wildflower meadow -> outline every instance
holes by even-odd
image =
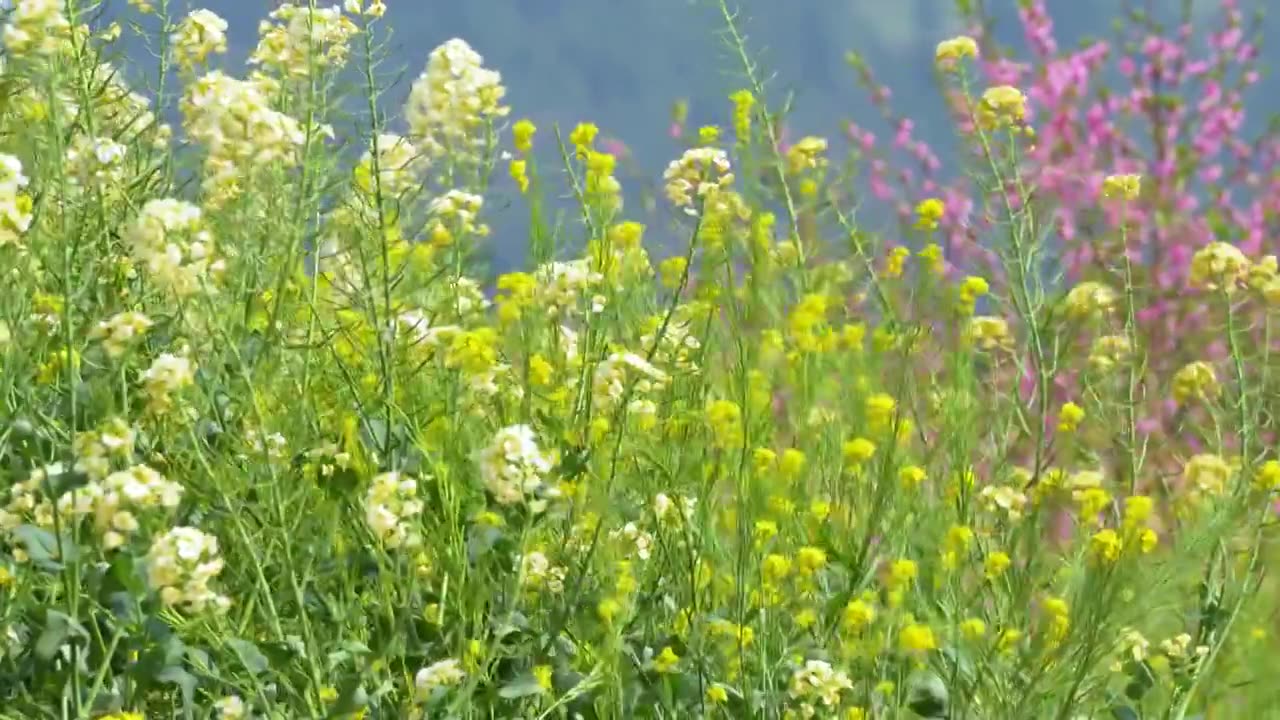
[[[1233,0],[1215,0],[1211,19],[1168,23],[1134,9],[1121,12],[1114,37],[1060,49],[1043,0],[1019,2],[1019,49],[998,44],[980,3],[956,2],[966,30],[917,60],[932,70],[956,147],[943,153],[921,140],[863,58],[849,55],[850,87],[872,98],[878,117],[831,118],[830,133],[793,138],[744,14],[725,0],[698,0],[719,14],[727,72],[718,126],[671,128],[683,150],[666,162],[654,208],[633,208],[625,174],[586,107],[576,127],[538,127],[507,102],[501,71],[461,38],[418,58],[403,107],[384,102],[391,26],[383,0],[275,3],[242,72],[229,70],[226,20],[175,0],[118,0],[110,22],[94,0],[13,0],[0,22],[0,719],[794,718],[980,720],[1203,720],[1280,718],[1277,519],[1280,295],[1280,133],[1249,113],[1249,93],[1262,83],[1260,24]],[[483,260],[496,242],[528,251],[524,270],[492,273]],[[524,238],[490,232],[498,210],[523,218]]]

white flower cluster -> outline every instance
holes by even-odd
[[[427,163],[413,143],[407,139],[395,134],[384,133],[377,136],[377,169],[378,185],[374,184],[374,152],[372,148],[367,150],[354,171],[356,187],[365,194],[372,196],[376,189],[385,197],[396,197],[418,186]]]
[[[435,158],[450,154],[460,157],[470,156],[482,148],[485,142],[484,131],[486,122],[506,116],[510,109],[501,103],[506,91],[501,82],[500,73],[483,67],[483,58],[463,40],[454,38],[431,51],[425,70],[412,86],[404,112],[412,136],[429,156]]]
[[[531,505],[538,509],[546,503],[534,498],[554,496],[558,492],[545,485],[545,476],[552,470],[552,464],[542,453],[538,447],[533,429],[527,425],[517,425],[500,429],[488,446],[476,455],[482,482],[499,504],[509,505],[532,500]]]
[[[216,280],[225,268],[225,262],[216,256],[212,234],[204,228],[200,208],[184,201],[173,199],[151,199],[144,205],[139,215],[126,231],[125,239],[131,249],[133,257],[144,266],[150,279],[161,288],[179,297],[191,296],[200,290],[205,279]]]
[[[523,587],[530,590],[545,590],[557,594],[563,592],[566,573],[566,568],[552,564],[548,557],[542,551],[532,551],[521,556],[519,571]]]
[[[587,293],[601,284],[604,279],[602,275],[592,269],[588,259],[580,259],[567,262],[553,261],[539,266],[533,273],[536,281],[535,300],[539,308],[551,318],[570,317],[576,314],[580,301]],[[595,293],[590,299],[592,312],[600,312],[604,310],[605,298]]]
[[[72,28],[63,11],[64,0],[18,0],[13,5],[8,24],[4,27],[3,40],[7,52],[14,57],[33,55],[53,55],[69,47]]]
[[[629,557],[633,556],[643,561],[649,559],[652,551],[653,539],[651,534],[643,530],[634,522],[628,522],[622,528],[609,532],[609,538],[614,541],[620,541],[627,546],[623,552]]]
[[[466,675],[459,660],[453,659],[445,659],[421,669],[416,673],[414,683],[416,701],[420,703],[428,700],[437,689],[458,685],[465,679]]]
[[[208,610],[223,611],[230,607],[230,599],[215,592],[209,583],[220,574],[223,568],[216,537],[190,527],[174,527],[153,542],[147,556],[147,569],[149,584],[158,591],[161,602],[168,607],[179,607],[197,613]]]
[[[140,312],[128,311],[113,316],[96,324],[90,332],[90,339],[102,343],[104,350],[110,358],[117,358],[124,354],[135,342],[141,339],[154,324],[150,318]]]
[[[637,376],[633,393],[633,399],[642,399],[645,395],[662,386],[668,381],[668,376],[639,355],[629,352],[613,354],[597,365],[593,374],[592,395],[593,406],[598,411],[607,411],[613,409],[623,398],[626,392],[626,384],[629,374]]]
[[[220,699],[213,704],[214,709],[218,712],[217,720],[245,720],[250,717],[249,711],[241,697],[237,695],[229,695]]]
[[[373,18],[380,18],[385,14],[386,8],[384,0],[369,0],[368,5],[364,5],[366,0],[345,0],[344,5],[344,9],[349,13],[353,15],[362,15]]]
[[[171,44],[176,62],[183,68],[189,71],[205,63],[211,54],[224,54],[227,50],[227,36],[228,22],[210,10],[201,8],[191,12],[180,22],[171,34]]]
[[[324,8],[284,3],[259,24],[259,43],[249,60],[249,65],[259,65],[279,75],[296,78],[306,78],[314,68],[338,69],[344,66],[349,55],[349,42],[361,29],[336,5]]]
[[[83,134],[77,134],[66,151],[64,166],[66,173],[73,184],[83,187],[107,187],[119,182],[124,176],[124,162],[127,151],[126,146],[109,138],[93,137]]]
[[[29,179],[24,175],[21,162],[12,155],[0,154],[0,247],[11,244],[16,245],[21,242],[21,237],[31,226],[33,205],[31,198],[21,191],[29,184]]]
[[[694,216],[698,212],[695,201],[708,199],[732,184],[734,178],[727,153],[723,149],[708,147],[697,147],[685,151],[680,158],[672,161],[664,172],[666,195],[672,204]]]
[[[417,498],[418,489],[417,480],[397,472],[387,472],[375,476],[372,480],[365,499],[366,522],[384,545],[389,548],[415,547],[421,543],[421,536],[416,525],[416,520],[424,508],[423,502]]]
[[[148,369],[141,374],[143,389],[149,400],[149,410],[153,412],[165,412],[173,406],[173,395],[194,383],[195,366],[186,355],[177,355],[170,353],[164,353],[157,357]]]
[[[134,450],[136,435],[135,431],[124,419],[117,417],[109,420],[99,429],[79,433],[74,440],[72,448],[76,459],[75,470],[84,474],[92,480],[99,480],[107,476],[111,471],[112,460],[126,460],[132,456]]]
[[[432,284],[430,295],[424,305],[438,322],[442,318],[460,323],[483,319],[483,313],[492,305],[479,282],[465,275],[458,278]]]
[[[58,503],[59,514],[69,519],[92,515],[95,528],[105,549],[112,550],[123,546],[140,528],[137,514],[155,509],[171,510],[177,507],[184,491],[182,486],[165,478],[160,473],[145,465],[137,465],[129,469],[112,473],[100,482],[94,482],[62,496]]]
[[[845,672],[833,669],[829,663],[819,660],[810,660],[793,673],[790,684],[789,693],[791,697],[802,701],[801,717],[814,717],[813,702],[820,702],[829,709],[834,709],[841,703],[841,691],[852,689],[852,682]]]
[[[184,97],[181,105],[185,128],[192,139],[206,147],[204,188],[213,203],[218,204],[236,197],[242,192],[246,173],[277,163],[292,167],[297,161],[297,150],[306,143],[306,135],[298,121],[270,107],[268,89],[261,80],[240,80],[214,70],[199,78]]]

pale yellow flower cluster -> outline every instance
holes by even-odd
[[[241,194],[245,174],[277,163],[291,168],[297,161],[297,151],[306,141],[306,133],[297,120],[271,108],[266,79],[239,80],[217,70],[200,77],[188,91],[181,103],[185,129],[192,140],[204,146],[206,151],[204,187],[212,204],[220,204]]]
[[[477,220],[484,203],[482,196],[454,189],[434,199],[428,204],[427,212],[431,219],[429,231],[432,243],[439,246],[448,246],[460,235],[464,236],[469,235],[486,236],[489,232],[488,226]]]
[[[137,514],[155,509],[172,510],[179,504],[184,490],[180,484],[168,480],[158,472],[145,465],[137,465],[128,469],[112,473],[99,482],[92,482],[61,497],[58,503],[59,514],[69,519],[91,515],[104,549],[112,550],[123,546],[140,528]]]
[[[22,164],[16,157],[0,153],[0,247],[7,245],[20,245],[23,235],[29,230],[33,218],[32,214],[33,204],[30,196],[21,191],[28,185],[29,180],[23,173]]]
[[[99,480],[107,476],[111,470],[112,460],[126,460],[131,457],[134,449],[136,433],[126,421],[120,418],[113,418],[105,423],[101,428],[76,434],[72,449],[76,459],[75,470],[84,474],[91,480]]]
[[[106,137],[93,137],[83,134],[78,134],[73,139],[65,154],[64,169],[71,183],[83,187],[105,188],[120,182],[124,176],[124,163],[127,149],[125,145]]]
[[[532,551],[521,556],[519,570],[522,586],[530,590],[544,590],[557,594],[563,592],[566,569],[561,566],[554,565],[542,551]]]
[[[200,208],[184,201],[173,199],[152,199],[144,205],[139,215],[126,231],[125,238],[133,256],[145,269],[151,281],[163,290],[179,297],[191,296],[207,286],[206,281],[216,280],[225,268],[225,262],[216,256],[212,234],[204,228]]]
[[[210,54],[224,54],[227,49],[227,21],[208,9],[201,8],[193,11],[180,22],[171,34],[171,44],[175,60],[182,69],[189,71],[205,64]]]
[[[375,161],[373,148],[367,150],[354,171],[355,185],[364,194],[373,195],[376,189],[386,196],[398,196],[420,185],[421,177],[427,166],[426,160],[410,140],[394,134],[384,133],[377,136],[376,151],[377,181],[375,185]]]
[[[158,591],[161,602],[168,607],[179,607],[198,614],[207,610],[224,611],[230,607],[230,599],[216,592],[209,585],[221,572],[224,564],[219,554],[217,538],[192,527],[175,527],[154,541],[147,555],[147,572],[149,583]]]
[[[1109,287],[1098,282],[1086,281],[1075,286],[1068,293],[1065,299],[1066,314],[1073,319],[1080,320],[1095,318],[1114,310],[1118,297],[1116,292]]]
[[[446,659],[421,669],[416,673],[414,681],[415,695],[417,702],[424,702],[431,697],[433,693],[440,689],[460,684],[466,675],[460,662],[455,659]]]
[[[155,324],[144,313],[129,311],[120,313],[98,323],[90,332],[90,339],[101,343],[109,358],[119,358]]]
[[[1202,288],[1208,290],[1222,290],[1229,294],[1234,292],[1240,284],[1247,279],[1251,265],[1249,260],[1239,248],[1229,243],[1219,241],[1210,243],[1195,253],[1191,263],[1189,282],[1193,288]]]
[[[801,713],[803,717],[813,717],[815,713],[814,705],[819,703],[827,708],[829,712],[834,710],[841,704],[841,693],[847,690],[852,690],[853,686],[849,676],[844,672],[833,668],[828,662],[820,660],[809,660],[793,673],[789,687],[789,696],[802,702]]]
[[[3,41],[7,52],[14,57],[33,55],[49,56],[68,49],[73,30],[64,12],[64,0],[16,0],[3,31]]]
[[[344,5],[345,11],[353,15],[362,15],[372,18],[380,18],[385,14],[386,8],[384,0],[369,0],[368,5],[365,4],[366,0],[345,0]]]
[[[148,407],[151,412],[158,413],[167,411],[172,407],[175,394],[194,384],[195,367],[191,360],[184,355],[164,353],[157,357],[149,367],[141,375],[144,393],[148,399]]]
[[[589,292],[600,285],[604,277],[591,269],[590,262],[585,259],[564,262],[552,262],[541,265],[535,271],[534,276],[537,282],[535,291],[536,303],[552,318],[571,317],[578,314],[581,299]],[[605,298],[599,295],[594,295],[591,300],[591,312],[599,312],[603,310]]]
[[[324,8],[285,3],[269,14],[269,19],[261,22],[259,28],[259,43],[249,60],[250,65],[261,66],[276,75],[293,78],[305,78],[315,69],[339,69],[344,66],[349,55],[349,42],[361,29],[336,6]]]
[[[388,548],[411,548],[421,544],[421,535],[415,523],[424,508],[424,504],[418,497],[418,487],[416,479],[397,472],[386,472],[374,477],[366,494],[365,503],[366,522],[377,537]]]
[[[592,403],[597,411],[607,412],[613,409],[623,400],[626,393],[627,382],[630,378],[635,382],[632,392],[631,410],[657,410],[643,404],[646,395],[665,385],[669,379],[667,375],[642,357],[632,352],[613,353],[597,365],[593,374],[592,391]]]
[[[509,505],[527,502],[536,510],[546,506],[541,497],[553,497],[559,493],[546,484],[546,477],[552,468],[551,462],[538,447],[533,429],[526,425],[515,425],[498,430],[491,443],[477,454],[477,462],[483,484],[501,505]]]
[[[485,127],[489,122],[506,116],[510,111],[502,102],[505,92],[500,73],[483,67],[483,59],[465,40],[454,38],[431,51],[425,70],[412,86],[404,111],[411,135],[430,159],[450,154],[460,158],[473,155],[485,145]]]
[[[705,201],[731,185],[734,179],[727,153],[723,149],[708,147],[700,147],[687,150],[678,158],[670,163],[664,173],[666,196],[671,203],[691,215],[698,215],[697,201]]]

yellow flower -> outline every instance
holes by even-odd
[[[578,156],[584,158],[586,157],[599,131],[597,126],[591,123],[579,123],[570,134],[570,142],[575,146]]]
[[[706,695],[708,702],[714,705],[725,704],[728,700],[728,694],[724,685],[717,683],[713,683],[707,688]]]
[[[716,400],[708,403],[705,413],[706,421],[712,432],[715,446],[722,449],[733,447],[741,442],[743,431],[741,415],[741,410],[737,404],[729,400]]]
[[[996,648],[1002,653],[1008,653],[1015,649],[1018,642],[1022,636],[1022,632],[1016,629],[1009,628],[1001,632]]]
[[[842,614],[842,627],[847,633],[856,634],[872,624],[876,617],[876,612],[874,607],[861,599],[854,599],[847,604]]]
[[[827,561],[827,555],[822,549],[810,546],[799,548],[796,558],[796,563],[799,569],[801,575],[806,577],[811,576],[824,567]]]
[[[887,587],[891,589],[900,589],[914,582],[918,574],[918,566],[914,561],[907,559],[898,559],[890,563],[885,582]]]
[[[926,625],[920,624],[913,621],[901,629],[899,637],[899,647],[906,654],[922,654],[937,648],[936,640],[932,629]]]
[[[512,128],[514,145],[517,150],[522,153],[528,153],[532,148],[533,137],[536,132],[536,127],[533,122],[528,119],[521,119],[514,124]]]
[[[784,479],[791,480],[798,478],[805,468],[806,462],[806,455],[801,451],[794,448],[787,448],[783,453],[779,461],[779,469]]]
[[[1223,289],[1226,293],[1233,293],[1238,284],[1247,278],[1250,267],[1249,260],[1239,248],[1226,242],[1212,242],[1195,253],[1192,259],[1189,277],[1189,283],[1192,288],[1203,288],[1209,290]]]
[[[1078,284],[1069,291],[1064,301],[1067,315],[1073,319],[1080,320],[1092,318],[1112,310],[1118,299],[1116,292],[1109,287],[1096,282],[1089,281]]]
[[[990,130],[1000,126],[1021,123],[1025,116],[1026,108],[1026,96],[1018,89],[1007,85],[990,88],[984,91],[977,109],[977,121],[983,129]]]
[[[756,102],[754,95],[750,90],[743,89],[731,94],[730,99],[734,106],[733,115],[734,130],[739,142],[745,142],[750,139],[752,112]]]
[[[1222,391],[1212,365],[1202,361],[1197,361],[1184,366],[1173,377],[1173,398],[1180,403],[1184,403],[1192,399],[1207,401],[1216,398]]]
[[[922,468],[912,465],[901,467],[898,474],[899,480],[904,489],[913,490],[917,488],[923,483],[927,476],[926,471]]]
[[[876,450],[875,444],[864,438],[859,437],[845,442],[842,447],[842,452],[846,465],[856,468],[873,457]]]
[[[945,213],[945,206],[942,200],[935,198],[929,198],[918,203],[915,209],[916,219],[915,228],[923,230],[933,230],[937,228]]]
[[[1102,193],[1105,198],[1121,198],[1127,200],[1133,200],[1139,196],[1141,188],[1141,176],[1136,174],[1108,175],[1104,180],[1102,187]]]
[[[1183,478],[1195,491],[1212,496],[1217,496],[1224,493],[1233,471],[1231,466],[1225,459],[1218,455],[1205,453],[1196,455],[1189,459],[1184,467]]]
[[[1074,432],[1080,423],[1085,417],[1085,412],[1081,407],[1073,402],[1067,402],[1060,408],[1058,429],[1063,432]]]
[[[668,674],[676,672],[680,658],[670,646],[665,646],[657,656],[653,660],[653,670],[662,674]]]
[[[1112,563],[1119,557],[1122,547],[1122,541],[1115,531],[1109,528],[1098,531],[1090,539],[1090,553],[1097,559],[1106,563]]]
[[[949,69],[955,66],[958,60],[965,58],[976,58],[979,52],[977,42],[971,37],[962,35],[940,42],[937,46],[935,52],[935,64],[941,69]]]
[[[509,175],[516,183],[522,195],[527,192],[529,185],[529,179],[527,175],[527,161],[522,159],[511,160],[509,167]]]
[[[1136,495],[1126,498],[1124,505],[1123,525],[1127,529],[1142,527],[1152,514],[1154,506],[1152,498],[1142,495]]]
[[[1011,558],[1005,553],[998,550],[987,555],[984,561],[984,574],[990,580],[994,580],[1003,574],[1011,566]]]
[[[942,275],[944,271],[944,265],[943,252],[941,246],[935,243],[929,243],[916,254],[924,261],[925,265],[929,272],[935,275]]]
[[[704,126],[699,129],[699,144],[706,146],[714,145],[719,141],[720,133],[721,132],[719,127],[713,125],[711,126]]]
[[[960,625],[960,631],[963,637],[970,641],[975,641],[985,636],[987,628],[985,622],[978,618],[970,618],[963,621]]]
[[[1252,485],[1255,489],[1265,492],[1270,492],[1280,488],[1280,462],[1273,460],[1268,460],[1261,465],[1255,472]]]
[[[896,246],[890,251],[887,258],[884,272],[884,276],[888,278],[898,278],[903,274],[906,260],[910,257],[910,249],[900,246]]]
[[[543,692],[551,691],[552,687],[553,670],[550,665],[537,665],[531,670],[538,685]]]

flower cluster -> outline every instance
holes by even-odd
[[[101,343],[109,358],[118,358],[123,355],[147,333],[154,324],[150,318],[141,312],[127,311],[115,315],[96,324],[90,332],[90,339]]]
[[[217,538],[192,527],[175,527],[155,539],[147,553],[146,562],[148,582],[159,594],[161,602],[168,607],[177,607],[195,613],[210,611],[224,611],[230,607],[230,599],[214,591],[209,585],[222,571],[224,563],[219,554]]]
[[[3,42],[8,53],[17,57],[32,55],[48,56],[58,53],[68,48],[73,30],[64,12],[64,2],[60,0],[16,0],[3,31]]]
[[[372,479],[365,500],[365,517],[370,529],[387,548],[411,548],[421,544],[421,536],[415,524],[424,507],[423,502],[417,497],[418,487],[416,479],[394,472],[380,473]]]
[[[360,30],[359,26],[343,13],[337,5],[325,8],[284,3],[271,12],[259,26],[259,43],[249,60],[250,65],[261,66],[275,74],[293,78],[305,78],[316,69],[341,69],[345,64],[350,51],[349,42]]]
[[[278,163],[291,167],[297,160],[297,150],[306,142],[306,132],[297,120],[273,109],[269,104],[270,87],[260,80],[240,80],[214,70],[196,80],[183,97],[181,106],[185,129],[192,140],[203,145],[206,151],[204,187],[214,205],[240,196],[246,173]]]
[[[554,496],[557,492],[546,484],[546,477],[552,468],[552,462],[539,450],[533,429],[525,424],[502,428],[493,438],[490,444],[479,452],[476,457],[482,481],[485,487],[499,504],[506,505],[528,502],[536,509],[540,501],[534,498]]]
[[[131,249],[134,259],[141,263],[151,281],[163,290],[179,297],[187,297],[210,287],[225,269],[225,261],[216,256],[213,235],[204,227],[201,208],[177,199],[154,199],[148,201],[125,233],[125,240]]]
[[[31,197],[21,191],[29,184],[29,179],[24,175],[21,162],[12,155],[0,154],[0,247],[20,244],[22,236],[29,230],[32,220],[33,203]]]
[[[175,394],[195,383],[195,366],[189,357],[183,354],[163,353],[157,357],[147,369],[141,373],[142,389],[148,400],[148,410],[154,413],[164,413],[173,407]]]
[[[483,67],[483,58],[462,39],[454,38],[431,51],[425,70],[412,86],[404,111],[411,137],[429,158],[438,158],[447,154],[462,158],[472,156],[486,144],[485,134],[488,124],[507,115],[510,109],[502,104],[505,91],[499,72]]]
[[[181,68],[189,72],[204,64],[211,54],[224,54],[227,49],[226,31],[229,27],[225,20],[210,10],[201,8],[191,12],[177,25],[172,34],[171,41],[175,60]]]
[[[666,196],[671,203],[688,214],[695,215],[699,212],[699,205],[731,185],[734,179],[727,153],[722,149],[706,147],[688,149],[679,159],[671,161],[663,174]]]
[[[93,137],[82,134],[75,136],[66,152],[65,161],[65,171],[72,182],[84,187],[108,187],[120,181],[124,175],[124,162],[127,151],[126,146],[109,138]]]

